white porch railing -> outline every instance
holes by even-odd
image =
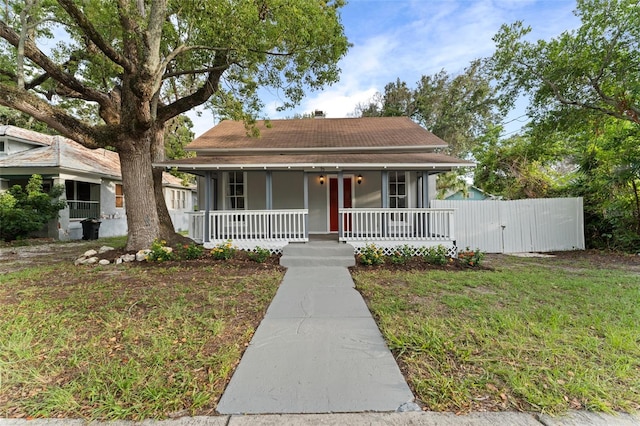
[[[379,241],[435,241],[449,242],[455,240],[454,227],[454,209],[430,209],[424,208],[410,209],[383,209],[352,208],[338,210],[343,226],[343,231],[339,241],[351,242],[362,241],[374,242]]]
[[[252,211],[248,210],[222,211],[217,210],[209,212],[209,236],[208,241],[213,243],[222,241],[231,240],[235,242],[250,241],[277,242],[283,241],[290,242],[303,242],[308,241],[306,225],[308,212],[305,208],[297,210],[266,210]],[[196,241],[203,242],[205,233],[205,211],[189,213],[189,236]]]
[[[69,210],[69,218],[72,219],[99,218],[100,216],[100,202],[98,201],[66,200]]]

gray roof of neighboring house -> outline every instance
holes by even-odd
[[[34,143],[36,147],[10,155],[0,157],[0,169],[16,168],[43,167],[59,168],[68,171],[83,172],[116,179],[121,179],[121,172],[118,153],[104,149],[88,149],[74,141],[61,136],[47,135],[13,126],[0,126],[0,136],[10,136],[20,139],[25,142]],[[181,180],[164,172],[163,177],[163,184],[167,186],[184,187]]]
[[[0,125],[0,136],[8,136],[17,139],[40,145],[46,146],[51,144],[51,139],[55,136],[40,133],[35,131],[29,130],[14,126],[10,125]]]
[[[46,139],[41,137],[36,141],[45,145],[23,151],[4,157],[0,157],[0,168],[21,167],[57,167],[71,171],[91,173],[107,177],[120,178],[121,174],[118,154],[104,149],[88,149],[77,143],[64,137],[45,135]],[[34,142],[30,139],[20,138],[27,141]],[[34,132],[30,132],[32,137]]]

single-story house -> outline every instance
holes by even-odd
[[[4,191],[14,185],[25,185],[32,174],[40,174],[43,178],[45,191],[56,183],[64,186],[67,207],[61,211],[58,221],[53,221],[42,235],[63,240],[82,238],[82,220],[95,217],[101,221],[99,232],[100,237],[127,235],[125,204],[118,153],[103,149],[90,150],[67,138],[43,134],[9,125],[1,125],[0,130],[0,191]],[[166,201],[177,231],[187,230],[188,222],[186,212],[193,211],[193,196],[195,185],[184,187],[179,179],[165,172],[163,180]]]
[[[259,137],[250,135],[244,123],[235,121],[223,121],[193,141],[186,149],[197,153],[194,158],[167,161],[155,165],[180,170],[198,175],[198,211],[190,214],[189,235],[209,247],[231,239],[240,248],[264,247],[276,252],[290,242],[305,242],[315,235],[325,235],[353,245],[357,251],[369,243],[388,248],[403,244],[418,246],[442,245],[456,247],[452,209],[429,209],[429,202],[436,197],[435,179],[437,174],[474,164],[440,153],[447,146],[445,142],[406,117],[379,117],[375,118],[305,119],[270,120],[256,122]]]

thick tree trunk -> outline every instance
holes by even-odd
[[[119,149],[119,153],[127,217],[128,233],[127,250],[137,250],[149,248],[154,240],[160,237],[160,229],[153,183],[151,153],[151,138],[146,137],[128,144],[129,146]]]
[[[174,246],[180,244],[192,243],[193,241],[175,232],[175,228],[168,210],[163,190],[162,181],[163,170],[159,168],[153,168],[153,175],[154,191],[156,202],[156,208],[159,220],[160,238],[166,241],[168,246]],[[165,160],[164,133],[164,128],[157,128],[154,133],[154,137],[151,150],[152,162],[159,162]]]

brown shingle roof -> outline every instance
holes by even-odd
[[[287,151],[297,149],[306,150],[334,148],[354,148],[358,149],[379,148],[392,150],[401,147],[426,147],[430,149],[447,146],[446,142],[431,133],[406,117],[377,117],[373,118],[300,119],[259,121],[255,124],[261,133],[258,138],[248,136],[244,123],[235,121],[223,121],[193,141],[186,149],[197,151],[222,152],[233,150],[283,150]]]

